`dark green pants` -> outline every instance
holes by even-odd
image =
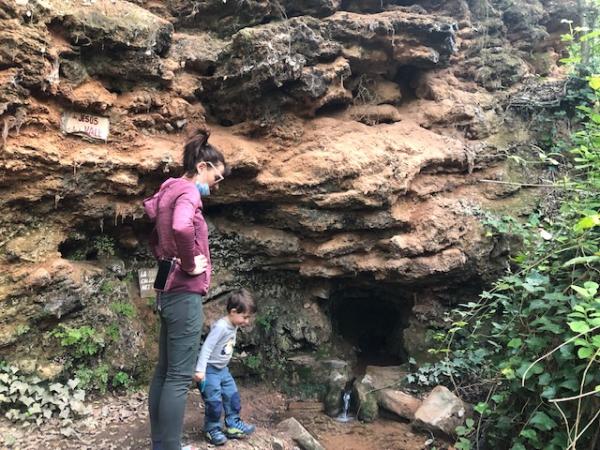
[[[203,320],[202,299],[199,294],[187,293],[162,293],[160,297],[160,306],[159,311],[160,321],[159,357],[149,394],[149,412],[153,445],[163,450],[180,450],[184,414],[188,391],[193,376],[198,353]]]

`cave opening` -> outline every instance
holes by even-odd
[[[121,221],[117,224],[110,220],[90,221],[81,223],[71,229],[69,233],[59,245],[58,250],[62,258],[74,261],[104,262],[117,259],[131,263],[135,261],[140,262],[151,262],[155,259],[150,253],[150,249],[147,243],[152,229],[152,225],[143,221],[135,221],[128,218]]]
[[[423,72],[422,70],[414,66],[405,65],[398,68],[394,78],[395,82],[399,84],[402,94],[403,103],[409,103],[419,98],[419,94],[417,92]]]
[[[351,347],[356,358],[356,367],[359,372],[368,365],[378,365],[383,366],[398,365],[408,361],[408,355],[404,347],[403,336],[404,329],[408,327],[408,322],[412,306],[409,294],[401,294],[399,288],[374,286],[366,287],[353,287],[347,286],[334,292],[331,298],[330,314],[334,332],[341,341]]]

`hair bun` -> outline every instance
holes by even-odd
[[[209,128],[205,126],[196,129],[190,136],[187,143],[194,142],[198,142],[200,146],[204,146],[207,142],[210,136],[211,132]]]
[[[206,140],[209,138],[211,133],[210,128],[206,127],[208,126],[204,126],[199,128],[198,128],[195,133],[195,135],[205,136]]]

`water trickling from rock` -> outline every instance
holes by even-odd
[[[350,390],[347,390],[343,391],[342,399],[343,403],[343,408],[342,412],[336,419],[341,422],[347,422],[352,420],[352,416],[348,414],[349,412],[351,397],[351,392]]]

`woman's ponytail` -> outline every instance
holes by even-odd
[[[223,164],[224,168],[223,176],[227,176],[230,172],[230,170],[226,163],[222,153],[208,142],[210,135],[210,130],[207,128],[199,128],[193,133],[184,145],[183,160],[183,167],[186,175],[192,176],[197,173],[197,164],[201,162],[209,162],[214,165]]]

